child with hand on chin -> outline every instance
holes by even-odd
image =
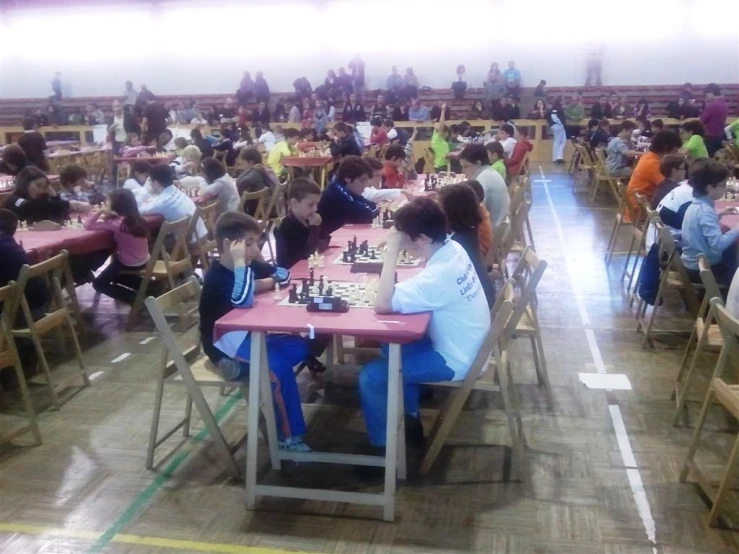
[[[199,305],[201,338],[204,352],[218,369],[223,378],[233,381],[241,381],[248,378],[251,349],[251,336],[249,331],[235,331],[224,334],[214,345],[213,334],[216,321],[234,309],[261,309],[255,303],[255,295],[272,290],[277,286],[288,286],[290,279],[289,271],[258,260],[261,229],[259,222],[251,216],[237,212],[228,212],[220,216],[216,224],[215,234],[220,260],[214,262],[205,277]],[[310,344],[308,340],[296,335],[270,334],[266,336],[266,347],[280,448],[295,451],[311,451],[303,439],[306,429],[293,367],[311,359]]]
[[[384,261],[375,303],[375,312],[379,314],[397,313],[401,314],[432,313],[427,337],[401,346],[401,354],[407,441],[410,447],[420,447],[423,441],[423,432],[419,416],[419,384],[425,382],[458,381],[464,378],[489,330],[490,315],[486,298],[473,264],[464,249],[458,242],[447,239],[447,220],[439,204],[426,197],[418,197],[395,212],[395,227],[388,236]],[[385,344],[382,357],[367,364],[360,370],[359,385],[363,413],[372,447],[383,449],[386,441],[388,369],[387,348]],[[395,284],[396,267],[401,250],[406,250],[415,257],[425,258],[428,264],[419,274]],[[362,468],[361,473],[369,477],[373,470],[383,468]]]

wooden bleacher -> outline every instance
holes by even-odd
[[[629,104],[633,106],[641,98],[645,98],[649,103],[653,117],[665,116],[667,104],[677,97],[683,85],[653,85],[653,86],[579,87],[548,87],[548,98],[550,102],[557,95],[563,96],[566,102],[574,92],[582,93],[588,112],[591,104],[603,93],[627,94]],[[447,103],[451,111],[451,120],[465,120],[473,102],[482,99],[483,92],[481,88],[468,89],[464,100],[455,100],[450,89],[439,89],[421,88],[419,92],[419,97],[423,103],[429,105]],[[48,101],[44,98],[0,99],[0,126],[19,126],[24,115],[46,105]],[[88,104],[96,103],[108,114],[111,104],[119,96],[100,96],[98,97],[75,97],[65,98],[62,103],[62,108],[67,115],[78,109],[83,112]],[[226,97],[235,97],[232,93],[203,95],[162,95],[157,98],[166,103],[195,100],[201,108],[208,110],[212,106],[221,105]],[[720,84],[724,96],[729,104],[731,114],[739,114],[739,84]],[[522,115],[525,118],[533,105],[533,88],[523,88],[520,106]],[[373,103],[380,90],[365,92],[365,107],[369,108]],[[272,93],[269,106],[273,106],[279,99],[288,99],[293,93]],[[701,95],[704,85],[696,84],[692,87],[697,96]],[[337,105],[337,116],[342,109]]]

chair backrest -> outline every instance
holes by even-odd
[[[515,282],[515,286],[520,292],[519,297],[515,304],[515,308],[507,328],[506,337],[510,338],[515,331],[517,325],[529,305],[534,312],[538,303],[536,289],[547,266],[547,262],[540,259],[534,250],[528,245],[524,250],[514,271],[511,278]]]
[[[208,204],[199,206],[198,211],[194,214],[190,225],[194,233],[197,226],[198,217],[201,218],[210,236],[214,237],[216,221],[218,217],[218,210],[219,204],[218,199]]]
[[[0,312],[0,368],[15,364],[17,360],[17,354],[13,337],[11,331],[12,326],[8,319],[5,311]],[[7,285],[0,289],[0,304],[7,306],[11,298],[18,295],[16,283],[12,281]]]
[[[524,227],[528,217],[532,204],[532,199],[527,195],[516,211],[511,213],[511,223],[513,234],[516,240],[523,241],[525,236],[525,229]]]
[[[157,261],[163,261],[168,275],[172,278],[176,275],[185,273],[186,271],[193,272],[188,243],[190,236],[188,232],[194,216],[187,215],[179,220],[169,222],[165,221],[161,227],[153,248],[146,270],[148,272],[153,269]],[[174,244],[169,252],[166,247],[167,239],[170,235],[174,237]]]
[[[514,244],[516,238],[512,226],[511,217],[507,214],[501,223],[496,228],[494,232],[494,244],[492,250],[496,251],[501,264],[504,264]]]
[[[265,188],[254,192],[243,192],[239,204],[238,211],[245,212],[246,202],[257,201],[257,204],[254,212],[249,214],[259,220],[264,219],[264,213],[265,205],[267,201],[269,193],[269,188]]]
[[[724,339],[724,348],[731,349],[735,349],[739,338],[739,319],[730,314],[724,305],[721,296],[710,300],[711,309],[711,313],[715,318]]]
[[[692,314],[696,317],[700,312],[700,304],[694,285],[691,281],[683,263],[680,254],[676,246],[675,240],[668,227],[662,226],[658,232],[658,244],[660,265],[667,271],[671,271],[677,274],[682,284],[683,290],[683,297],[687,306]],[[666,264],[662,265],[664,260],[666,260]]]
[[[648,221],[647,216],[647,208],[651,209],[650,204],[650,199],[646,195],[639,193],[635,193],[635,197],[638,205],[640,209],[637,215],[637,219],[635,221],[635,226],[643,227],[645,222]]]
[[[698,264],[700,279],[705,289],[704,304],[701,311],[708,305],[713,298],[722,298],[720,290],[714,276],[707,258],[703,253],[698,254]]]

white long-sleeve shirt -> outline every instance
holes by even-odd
[[[192,199],[180,191],[173,185],[164,188],[161,193],[149,197],[147,202],[139,205],[139,210],[141,215],[161,215],[166,221],[170,222],[179,220],[186,216],[191,216],[196,212],[196,207]],[[196,231],[199,238],[205,237],[208,234],[202,219],[199,219],[197,224]]]
[[[366,199],[376,203],[387,201],[391,202],[403,199],[404,197],[403,193],[401,189],[379,189],[372,187],[367,187],[363,192],[362,196]]]
[[[240,199],[238,191],[234,179],[228,175],[224,175],[210,184],[205,183],[201,184],[200,189],[201,195],[217,196],[219,204],[218,211],[219,215],[228,211],[237,211]]]

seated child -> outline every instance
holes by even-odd
[[[236,211],[239,205],[240,199],[234,179],[226,173],[225,167],[221,161],[215,158],[206,158],[202,163],[202,170],[206,181],[200,186],[200,193],[207,199],[212,199],[217,198],[219,204],[217,210],[219,215],[228,211]]]
[[[181,179],[195,174],[201,165],[202,154],[199,148],[194,145],[186,145],[180,152],[177,157],[170,165],[174,170],[176,175]]]
[[[631,135],[636,126],[635,122],[629,121],[625,121],[621,123],[619,132],[617,136],[609,140],[607,148],[606,168],[610,176],[618,178],[627,178],[632,174],[632,169],[628,164],[628,160],[636,158],[638,155],[631,144]]]
[[[382,163],[376,158],[369,157],[364,159],[370,166],[373,172],[372,176],[362,194],[365,199],[376,203],[383,202],[401,201],[404,197],[410,199],[412,195],[404,189],[390,188],[382,188],[382,184],[384,167]]]
[[[388,236],[384,261],[375,304],[375,311],[380,314],[393,313],[409,314],[432,312],[427,338],[401,346],[406,434],[422,443],[423,433],[419,416],[419,383],[463,380],[490,328],[490,314],[483,290],[474,267],[463,247],[455,241],[447,239],[447,223],[443,212],[437,203],[426,197],[418,197],[395,213],[395,228]],[[365,365],[359,375],[359,387],[363,413],[371,444],[376,447],[385,447],[388,377],[387,347],[383,347],[384,356]],[[395,284],[397,260],[402,250],[407,250],[415,257],[427,259],[427,265],[421,272],[410,278]]]
[[[320,227],[322,220],[317,210],[319,201],[321,197],[321,190],[318,184],[308,178],[296,178],[289,184],[288,193],[288,212],[275,231],[277,266],[291,269],[298,261],[308,259],[312,254],[321,249],[319,242]]]
[[[604,118],[599,121],[597,130],[590,136],[589,145],[592,152],[593,152],[598,148],[605,148],[608,144],[611,138],[610,129],[610,124],[609,120]]]
[[[188,146],[188,142],[186,138],[182,137],[178,137],[174,139],[174,153],[178,156],[182,156],[184,149]]]
[[[704,254],[711,265],[711,269],[718,284],[728,286],[737,268],[736,251],[736,243],[739,238],[739,225],[724,234],[722,232],[719,220],[724,214],[735,213],[731,208],[718,213],[715,208],[715,201],[722,198],[726,190],[726,181],[730,174],[727,166],[709,158],[696,160],[690,170],[690,184],[693,188],[694,200],[685,213],[682,225],[683,250],[681,257],[690,278],[694,282],[699,283],[698,254]]]
[[[371,129],[370,144],[374,146],[380,147],[385,145],[389,143],[388,133],[384,126],[381,117],[374,117],[371,122]]]
[[[266,162],[278,178],[283,178],[283,173],[286,173],[284,165],[282,161],[283,157],[295,156],[299,154],[295,146],[300,138],[300,130],[289,128],[284,130],[284,140],[276,142],[269,154]]]
[[[135,133],[128,133],[123,146],[120,151],[121,157],[136,157],[150,149],[150,147],[142,145],[139,140],[139,136]]]
[[[651,200],[651,208],[655,210],[664,197],[671,191],[677,187],[685,178],[685,160],[683,156],[677,155],[665,155],[660,162],[660,172],[664,179],[657,187]]]
[[[265,167],[262,163],[262,154],[254,147],[250,147],[242,150],[240,158],[243,163],[244,170],[238,176],[235,181],[238,192],[240,196],[245,193],[257,192],[266,188],[270,190],[269,195],[270,197],[275,187],[279,185],[279,180],[269,167]],[[250,215],[254,215],[260,200],[248,200],[244,207],[244,211]]]
[[[506,123],[501,126],[497,134],[497,140],[503,147],[504,153],[504,157],[507,158],[511,156],[517,142],[514,136],[515,131],[513,125]]]
[[[321,238],[330,238],[330,234],[348,223],[370,224],[379,213],[376,203],[364,198],[362,194],[373,176],[373,170],[366,160],[357,156],[346,156],[341,163],[335,175],[334,179],[322,195],[318,208],[318,212],[322,218],[321,231]]]
[[[76,201],[66,201],[61,199],[49,181],[45,173],[36,167],[30,166],[22,170],[15,179],[15,188],[12,194],[5,201],[5,208],[15,213],[19,220],[24,221],[29,225],[44,220],[49,220],[62,224],[69,216],[70,211],[84,211],[89,205]]]
[[[527,153],[530,153],[533,149],[532,143],[528,140],[529,130],[527,127],[516,127],[515,136],[517,141],[511,155],[508,159],[503,160],[506,170],[506,175],[513,177],[520,175],[526,169],[524,166],[524,159]]]
[[[495,301],[495,290],[481,257],[478,236],[479,227],[484,220],[480,211],[478,198],[475,192],[468,183],[460,183],[441,188],[438,193],[438,200],[447,220],[447,229],[451,234],[450,238],[462,245],[474,267],[488,303],[488,308],[491,309]]]
[[[150,178],[153,195],[144,203],[139,206],[140,215],[159,215],[169,222],[177,221],[186,216],[191,216],[195,213],[196,207],[193,200],[173,185],[174,179],[172,170],[168,165],[158,164],[150,168]],[[199,217],[196,229],[196,233],[199,239],[207,236],[207,231],[203,222]]]
[[[86,208],[80,211],[87,213],[90,209],[90,205],[102,203],[105,199],[103,195],[97,192],[91,184],[87,181],[88,176],[87,171],[82,167],[76,164],[69,164],[62,169],[59,175],[60,184],[62,190],[60,194],[61,199],[67,201],[77,201]]]
[[[490,214],[484,204],[485,197],[483,188],[479,181],[473,179],[466,182],[474,191],[478,200],[482,221],[478,227],[478,243],[480,250],[480,256],[484,261],[488,254],[493,245],[493,231],[491,221]]]
[[[407,183],[406,178],[402,170],[406,159],[406,155],[404,147],[398,144],[392,144],[387,149],[385,153],[385,161],[383,169],[383,188],[390,189],[403,189]]]
[[[492,142],[486,145],[491,163],[491,168],[496,171],[505,181],[506,177],[505,154],[503,145],[498,142]]]
[[[140,216],[135,196],[130,190],[124,188],[111,191],[108,205],[102,209],[92,212],[85,222],[85,228],[91,230],[105,230],[112,231],[116,245],[116,251],[109,264],[93,281],[93,286],[96,291],[112,298],[132,305],[141,282],[141,276],[121,274],[125,270],[134,270],[143,269],[149,261],[148,236],[148,227],[146,221]]]
[[[0,258],[2,262],[0,266],[0,288],[8,285],[10,281],[17,281],[22,267],[29,264],[24,248],[18,244],[14,237],[18,224],[18,217],[11,210],[0,209]],[[38,276],[29,280],[24,291],[27,302],[34,318],[42,316],[47,304],[47,292],[43,279]],[[0,313],[2,313],[2,304],[0,304]],[[23,321],[23,316],[20,316],[20,321]]]
[[[691,160],[709,157],[707,149],[704,141],[705,129],[702,122],[696,120],[683,122],[680,127],[680,137],[683,141],[683,145],[679,152]]]
[[[330,150],[333,157],[340,160],[346,156],[361,156],[362,152],[361,148],[355,139],[354,135],[351,128],[347,124],[342,121],[335,124],[333,128],[333,140],[330,145]]]
[[[213,334],[216,321],[234,309],[264,309],[254,305],[257,293],[274,290],[275,285],[284,286],[290,282],[290,271],[258,261],[261,226],[253,217],[237,212],[227,212],[218,219],[215,232],[220,258],[213,263],[205,276],[199,305],[201,338],[204,351],[226,380],[239,381],[247,378],[251,351],[251,335],[247,332],[228,332],[214,345]],[[280,449],[310,451],[302,438],[306,430],[297,384],[292,368],[309,357],[309,344],[307,340],[295,335],[269,334],[265,337],[270,378],[273,385],[273,396]]]

